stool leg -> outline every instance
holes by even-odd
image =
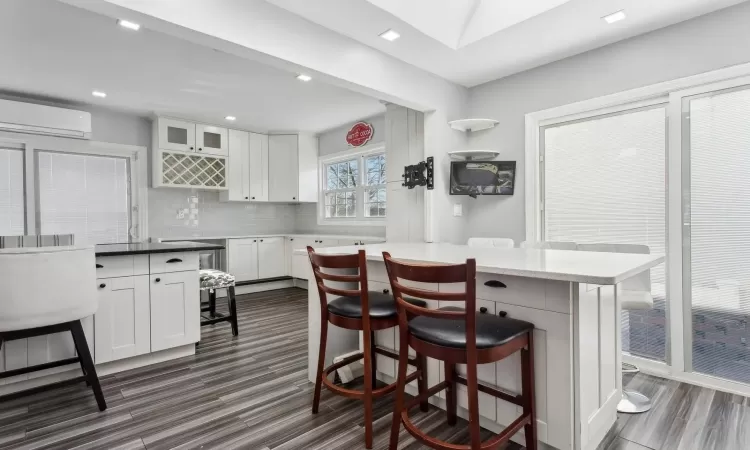
[[[238,336],[238,321],[236,307],[235,289],[233,285],[227,288],[227,293],[229,306],[230,322],[232,330],[232,334],[235,336]]]
[[[364,356],[363,358],[364,362],[364,408],[365,444],[365,449],[371,449],[373,445],[373,399],[372,395],[374,374],[372,361],[374,354],[374,349],[373,332],[363,332]]]
[[[85,335],[80,321],[74,321],[70,323],[70,329],[78,355],[82,369],[86,377],[87,382],[91,385],[99,410],[104,411],[107,407],[101,388]]]
[[[471,449],[479,449],[481,445],[481,431],[479,421],[478,390],[478,368],[476,360],[476,352],[469,349],[466,367],[467,373],[466,379],[467,381],[467,389],[469,420],[469,428],[471,444]]]
[[[530,332],[528,338],[528,349],[521,349],[522,371],[522,385],[523,411],[524,415],[530,415],[530,423],[524,426],[526,445],[527,450],[537,450],[537,428],[535,412],[534,377],[534,355],[533,332]]]
[[[208,298],[209,302],[209,314],[211,318],[217,317],[215,316],[216,310],[216,291],[212,289],[209,292]]]
[[[444,362],[445,379],[448,384],[446,391],[446,403],[447,421],[450,426],[455,426],[457,422],[457,398],[456,383],[455,379],[456,375],[456,369],[455,364],[446,362]]]
[[[370,355],[371,353],[372,379],[372,386],[374,389],[377,385],[377,355],[375,349],[376,349],[375,338],[375,333],[373,330],[370,334],[371,350]]]
[[[421,355],[417,355],[417,359],[419,366],[418,368],[421,372],[417,382],[418,384],[418,391],[419,395],[420,395],[426,392],[428,388],[427,383],[427,361],[426,356]],[[428,412],[429,404],[428,399],[423,400],[425,401],[420,402],[420,410],[423,412]]]
[[[391,450],[396,450],[398,445],[398,437],[400,429],[401,419],[401,413],[403,409],[404,403],[405,380],[407,375],[408,355],[408,326],[405,319],[400,321],[399,330],[400,339],[397,381],[393,414],[392,419],[392,425],[389,448]]]
[[[317,414],[319,409],[319,405],[321,392],[326,350],[327,336],[328,320],[327,311],[322,311],[321,324],[321,332],[319,342],[319,351],[314,394],[313,400],[312,413]]]

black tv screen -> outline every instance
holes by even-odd
[[[485,195],[513,195],[514,189],[516,166],[516,161],[452,161],[450,172],[450,195],[468,195],[472,196]]]

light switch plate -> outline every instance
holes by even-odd
[[[462,216],[462,204],[458,203],[453,205],[453,215],[454,217],[458,217]]]

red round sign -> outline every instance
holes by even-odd
[[[363,146],[366,143],[372,138],[373,132],[373,128],[371,124],[363,122],[359,122],[354,124],[347,134],[346,139],[347,143],[355,147]]]

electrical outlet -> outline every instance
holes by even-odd
[[[462,204],[458,203],[453,205],[453,215],[454,217],[458,217],[462,216]]]
[[[176,218],[179,219],[184,219],[188,211],[188,209],[178,209],[177,212]]]

